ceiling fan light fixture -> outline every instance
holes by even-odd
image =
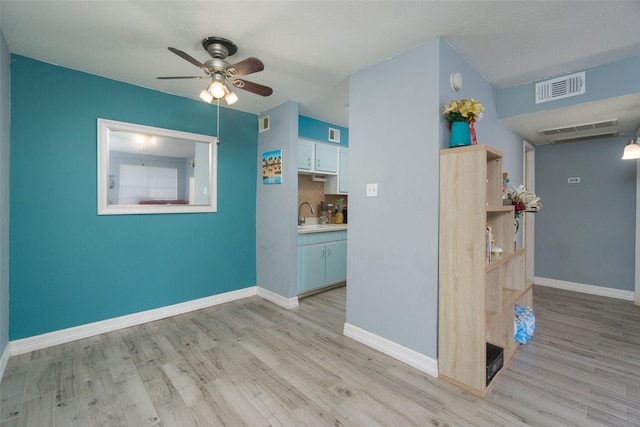
[[[221,82],[217,81],[215,81],[209,86],[208,90],[214,98],[219,99],[225,96],[224,86]]]
[[[640,159],[640,144],[639,146],[637,140],[631,139],[625,147],[624,150],[623,154],[622,159]]]
[[[224,87],[225,93],[225,97],[224,97],[227,104],[227,105],[231,105],[235,104],[238,100],[238,96],[225,85]]]
[[[264,70],[264,64],[258,58],[250,57],[230,65],[225,59],[229,56],[233,56],[237,51],[237,46],[229,40],[218,37],[207,37],[202,41],[202,45],[212,58],[203,63],[185,52],[172,47],[168,47],[169,51],[199,68],[205,73],[207,77],[199,76],[186,76],[156,77],[160,79],[170,80],[175,79],[211,79],[211,83],[198,96],[207,103],[213,103],[214,99],[219,100],[224,97],[228,106],[238,102],[238,96],[231,91],[229,84],[246,91],[261,96],[270,96],[273,92],[273,88],[237,78]]]
[[[212,77],[212,82],[208,88],[208,90],[214,98],[219,99],[225,97],[225,91],[224,76],[216,72]]]
[[[213,99],[214,99],[212,94],[210,93],[208,89],[205,89],[200,92],[199,97],[204,101],[208,103],[212,103]]]

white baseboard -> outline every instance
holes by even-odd
[[[298,297],[287,298],[268,290],[255,286],[159,308],[83,325],[12,341],[7,345],[0,361],[0,373],[3,371],[9,356],[17,355],[105,333],[111,332],[116,330],[170,317],[213,306],[257,295],[281,307],[288,309],[298,307]]]
[[[546,278],[536,277],[534,279],[534,284],[537,285],[555,288],[572,291],[625,300],[634,301],[634,292],[630,291],[578,283]]]
[[[286,309],[291,309],[295,308],[299,306],[299,302],[297,296],[292,298],[287,298],[261,287],[257,287],[257,295],[277,305]]]
[[[7,343],[3,352],[0,356],[0,380],[3,378],[4,374],[10,355],[10,351],[11,343]]]
[[[47,333],[22,339],[10,341],[10,355],[16,355],[57,345],[96,335],[161,319],[221,304],[256,295],[258,287],[254,286],[238,290],[168,306],[105,320]]]
[[[438,371],[437,360],[403,346],[394,342],[371,333],[348,323],[345,323],[343,333],[344,335],[370,347],[411,366],[434,377],[438,377]]]

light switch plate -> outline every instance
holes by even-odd
[[[368,183],[366,187],[366,197],[377,197],[378,195],[378,184],[376,183]]]

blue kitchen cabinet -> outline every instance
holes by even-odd
[[[312,171],[314,163],[313,156],[314,144],[312,141],[300,139],[298,143],[298,169]]]
[[[324,186],[324,193],[328,195],[344,195],[348,194],[348,149],[340,148],[338,156],[339,160],[338,167],[338,171],[337,175],[330,175],[326,177],[327,181]]]
[[[347,249],[346,231],[341,232],[332,232],[298,235],[297,262],[297,293],[300,294],[308,291],[320,289],[327,286],[346,281]]]
[[[339,242],[327,243],[325,249],[325,284],[330,285],[336,283],[346,281],[346,272],[347,266],[346,262],[347,256],[347,241],[341,241]]]
[[[340,161],[339,167],[338,182],[338,190],[340,194],[348,194],[348,149],[340,149],[339,157]]]
[[[325,274],[326,264],[325,259],[326,245],[323,244],[319,245],[315,245],[298,247],[298,280],[297,289],[298,293],[302,293],[325,286]]]
[[[338,166],[339,148],[330,144],[320,143],[305,139],[298,139],[298,170],[304,173],[308,172],[335,175],[338,171]]]
[[[315,143],[315,170],[319,172],[337,173],[338,169],[338,148],[327,144]]]

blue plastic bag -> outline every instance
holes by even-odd
[[[536,329],[535,322],[535,316],[532,309],[529,307],[516,304],[514,307],[514,337],[515,341],[521,344],[525,344],[530,340]]]

